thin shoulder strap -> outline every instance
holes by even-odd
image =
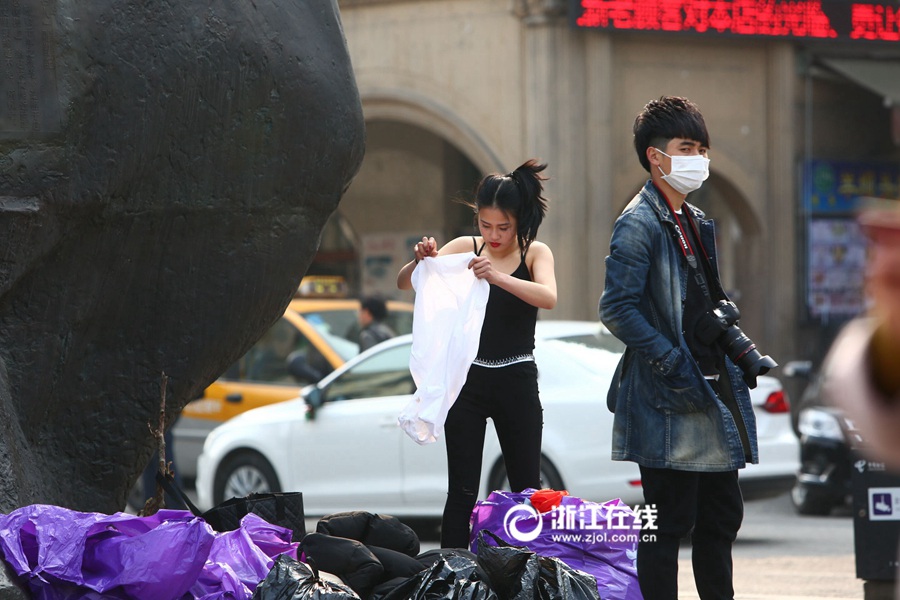
[[[480,255],[485,245],[484,241],[479,249],[477,246],[476,238],[474,236],[472,237],[473,243],[473,250],[477,256],[481,256]]]

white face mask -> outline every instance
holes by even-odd
[[[702,184],[709,176],[709,159],[703,155],[681,156],[671,156],[656,148],[657,151],[671,159],[671,171],[667,176],[660,167],[662,179],[678,192],[682,194],[687,194],[700,188]]]

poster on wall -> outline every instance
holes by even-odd
[[[397,275],[402,266],[413,258],[413,246],[425,236],[438,237],[435,232],[386,232],[365,234],[361,236],[361,290],[363,295],[377,294],[387,299],[413,300],[413,293],[399,290],[396,285]]]
[[[813,218],[810,223],[809,240],[809,307],[811,315],[817,318],[852,317],[864,310],[863,282],[866,252],[866,241],[855,218],[851,217],[841,218]]]
[[[814,160],[806,163],[804,194],[804,205],[809,215],[807,235],[807,305],[810,316],[823,321],[853,317],[865,311],[864,274],[866,260],[867,242],[856,219],[861,201],[866,198],[897,198],[900,190],[900,164],[887,162]]]

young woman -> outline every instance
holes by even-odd
[[[507,175],[489,174],[478,184],[474,201],[467,204],[473,208],[480,235],[456,238],[438,250],[434,238],[424,238],[414,246],[415,259],[403,267],[398,276],[398,288],[411,289],[411,275],[417,263],[425,257],[472,252],[477,254],[468,265],[474,276],[488,281],[490,289],[477,357],[469,370],[466,383],[448,414],[445,429],[448,464],[448,496],[442,519],[441,547],[466,548],[469,543],[469,517],[476,502],[481,476],[481,463],[487,418],[493,419],[502,451],[510,485],[513,491],[540,487],[540,461],[542,426],[542,409],[538,394],[537,371],[533,356],[535,324],[539,308],[553,309],[557,300],[553,254],[548,246],[536,240],[537,231],[546,213],[547,201],[543,196],[542,173],[546,165],[530,160]]]

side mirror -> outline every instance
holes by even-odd
[[[812,374],[812,361],[806,360],[797,360],[795,361],[790,361],[784,365],[782,370],[785,376],[790,377],[796,377],[809,378]]]
[[[299,382],[310,382],[314,383],[319,381],[324,375],[319,371],[311,366],[305,355],[302,351],[295,351],[290,354],[287,359],[287,368],[288,372],[293,378]]]
[[[312,385],[307,387],[302,396],[306,404],[306,419],[311,421],[315,419],[317,409],[323,404],[323,397],[321,389],[314,385]]]

